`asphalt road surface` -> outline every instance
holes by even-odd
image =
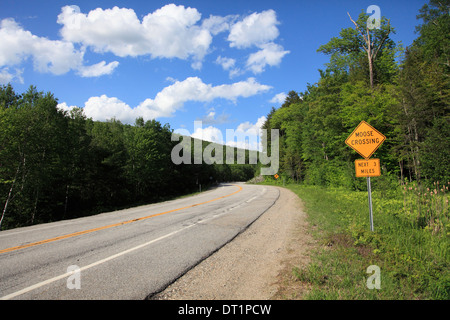
[[[245,229],[275,203],[280,195],[278,189],[268,186],[237,184],[223,184],[212,190],[193,196],[161,203],[101,214],[94,216],[4,231],[0,232],[0,299],[143,299],[162,290],[193,267],[230,241]]]

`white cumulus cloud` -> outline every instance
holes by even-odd
[[[134,123],[134,122],[138,115],[137,116],[136,110],[132,109],[129,105],[119,99],[115,97],[108,97],[105,95],[98,97],[93,97],[89,98],[85,105],[83,109],[85,114],[88,118],[92,118],[99,121],[105,121],[112,118],[115,118],[125,123]]]
[[[230,47],[240,49],[255,47],[260,48],[257,52],[250,54],[246,63],[245,70],[258,74],[265,71],[266,66],[279,66],[284,56],[290,52],[285,50],[282,46],[273,42],[279,35],[279,31],[277,25],[281,24],[277,19],[275,10],[268,10],[260,13],[254,13],[233,24],[230,29],[228,40],[230,43]],[[240,69],[235,68],[230,71],[230,76],[241,73]]]
[[[61,39],[53,40],[35,35],[21,26],[12,18],[0,20],[0,80],[4,82],[13,79],[23,81],[20,75],[11,72],[11,67],[19,66],[29,59],[33,62],[34,71],[59,75],[72,71],[82,77],[97,77],[110,74],[120,65],[118,61],[103,61],[85,66],[85,53],[111,53],[120,58],[147,56],[153,59],[179,59],[189,61],[193,69],[201,70],[206,55],[218,48],[212,47],[213,38],[220,33],[228,32],[227,40],[230,47],[240,50],[255,47],[259,50],[242,60],[243,65],[238,67],[236,59],[219,56],[216,61],[229,73],[230,78],[248,71],[258,74],[264,71],[266,67],[280,65],[282,58],[289,52],[273,42],[279,35],[277,13],[273,10],[252,13],[242,17],[238,15],[218,16],[211,15],[203,20],[201,13],[195,8],[172,4],[168,4],[139,18],[132,8],[97,8],[85,13],[77,5],[69,5],[62,7],[56,22],[61,26],[59,32]]]
[[[210,17],[202,21],[202,27],[208,30],[209,30],[212,35],[216,35],[222,32],[230,30],[231,26],[235,21],[238,17],[237,15],[230,15],[223,17],[210,15]]]
[[[244,81],[216,86],[209,84],[205,84],[199,77],[190,77],[182,81],[178,81],[159,92],[154,99],[147,99],[137,107],[138,113],[142,115],[147,119],[162,117],[168,117],[172,116],[174,112],[182,108],[185,102],[191,101],[204,102],[209,102],[217,98],[221,98],[235,102],[237,98],[242,97],[246,98],[269,90],[270,86],[259,84],[254,78],[250,78]]]
[[[242,137],[245,137],[245,139],[241,139],[234,141],[227,141],[226,145],[234,147],[242,148],[252,150],[257,150],[262,151],[261,134],[261,129],[264,124],[266,120],[265,115],[257,119],[256,123],[250,123],[249,121],[239,124],[235,131]]]
[[[78,73],[83,77],[97,77],[102,75],[111,74],[114,70],[119,64],[119,62],[115,61],[112,62],[107,64],[106,64],[105,60],[101,62],[91,66],[84,66],[80,67]]]
[[[254,13],[246,17],[242,20],[232,25],[228,38],[231,47],[244,48],[250,47],[254,45],[258,46],[274,40],[279,36],[279,31],[277,27],[279,23],[274,10],[268,10],[260,13]]]
[[[235,66],[236,60],[232,58],[229,58],[220,56],[216,59],[216,63],[221,65],[224,70],[229,70]]]
[[[85,66],[83,61],[84,57],[84,51],[76,49],[72,42],[57,40],[52,40],[34,35],[30,31],[24,30],[14,19],[8,18],[0,21],[0,67],[6,67],[19,65],[27,59],[32,59],[34,70],[43,73],[51,73],[57,75],[64,74],[72,70],[76,71],[87,76],[99,76],[105,73],[110,73],[119,63],[113,62],[105,66],[105,62],[92,66]],[[3,68],[3,74],[5,74],[5,68]]]
[[[73,43],[55,40],[57,41],[53,41],[46,38],[35,36],[30,32],[25,30],[13,19],[3,19],[0,25],[0,66],[18,65],[31,56],[35,70],[42,72],[50,72],[54,74],[62,74],[76,68],[82,64],[83,57],[83,53],[74,49]]]
[[[211,33],[197,24],[201,18],[201,14],[194,8],[186,8],[181,5],[169,4],[143,17],[142,21],[138,18],[133,9],[113,7],[112,9],[104,9],[98,8],[86,14],[81,12],[79,6],[64,6],[58,18],[57,22],[63,26],[60,32],[65,40],[91,47],[95,52],[111,52],[119,57],[149,55],[153,58],[177,58],[185,60],[192,56],[194,68],[199,68],[204,57],[212,41]]]
[[[263,116],[259,118],[255,124],[253,124],[249,122],[248,121],[240,124],[237,128],[237,130],[246,133],[251,133],[255,134],[259,132],[266,120],[266,118],[267,117]]]
[[[6,84],[13,81],[16,81],[23,84],[24,80],[22,76],[23,70],[23,69],[14,68],[16,69],[14,71],[10,71],[10,67],[3,67],[5,68],[0,68],[0,84]]]
[[[277,66],[281,63],[282,59],[285,55],[289,53],[289,51],[285,51],[282,46],[274,43],[269,43],[260,46],[261,50],[257,52],[250,55],[247,61],[247,68],[256,74],[262,73],[267,65],[272,66]]]
[[[201,127],[196,128],[194,133],[190,136],[197,139],[198,139],[215,143],[222,144],[224,143],[223,138],[224,137],[220,129],[217,128],[212,126],[210,126],[205,128]]]
[[[242,97],[246,98],[267,91],[272,88],[267,85],[260,84],[253,78],[231,84],[226,84],[215,86],[209,84],[205,84],[199,77],[190,77],[182,81],[176,81],[171,85],[160,91],[153,99],[149,98],[145,100],[134,108],[117,98],[104,95],[97,97],[92,97],[85,103],[84,112],[86,116],[95,120],[104,121],[113,117],[126,123],[133,123],[137,117],[142,117],[146,120],[164,117],[171,117],[178,110],[182,109],[185,103],[189,101],[202,102],[208,102],[220,98],[235,102],[238,98]],[[60,103],[60,108],[64,109],[68,108],[66,103]]]
[[[284,103],[287,96],[288,95],[284,92],[282,92],[278,94],[273,97],[270,101],[272,103],[280,104]]]
[[[195,131],[191,135],[191,137],[215,143],[222,144],[232,147],[251,150],[257,150],[262,151],[261,136],[261,129],[266,119],[265,115],[257,119],[256,123],[250,123],[249,121],[239,124],[236,129],[228,128],[225,133],[216,127],[212,126],[204,127],[200,125],[195,127]]]
[[[229,75],[231,79],[232,78],[243,73],[240,68],[236,67],[235,68],[236,60],[236,59],[219,56],[216,60],[216,63],[222,66],[223,70],[228,71],[229,71]]]

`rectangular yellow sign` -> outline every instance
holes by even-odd
[[[380,160],[378,159],[358,159],[360,160],[355,160],[355,165],[356,177],[371,177],[380,176],[381,174],[380,164]]]

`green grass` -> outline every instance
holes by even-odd
[[[352,191],[336,188],[287,184],[286,187],[294,192],[304,201],[311,228],[320,245],[318,249],[311,254],[312,262],[303,269],[297,268],[293,270],[295,277],[311,288],[303,299],[381,299],[385,300],[416,299],[450,299],[450,282],[449,261],[450,227],[448,209],[448,197],[445,187],[440,193],[433,190],[424,196],[416,186],[399,187],[394,190],[375,190],[372,194],[374,218],[374,232],[370,232],[367,191]],[[368,289],[366,283],[371,274],[366,272],[370,265],[379,266],[381,273],[381,289]]]

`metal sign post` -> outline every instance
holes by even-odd
[[[368,195],[369,211],[370,219],[370,230],[373,231],[374,231],[373,220],[372,200],[371,191],[371,182],[370,177],[367,177],[367,181]]]

